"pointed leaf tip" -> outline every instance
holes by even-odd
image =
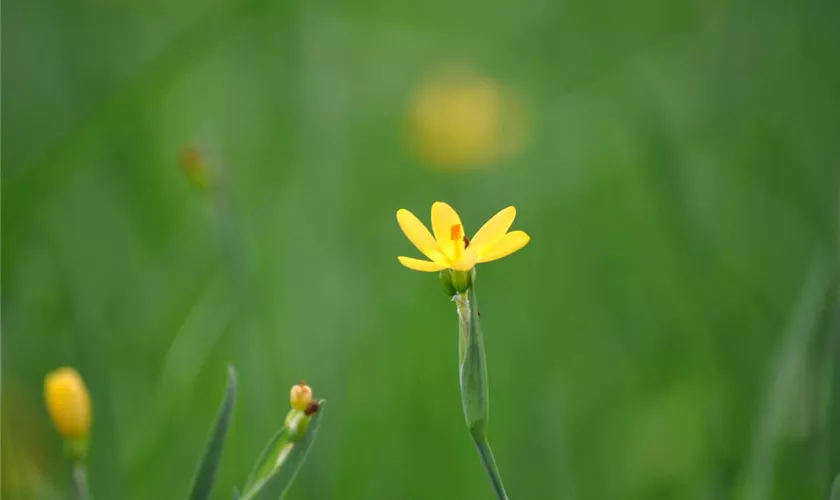
[[[233,387],[234,391],[238,388],[238,377],[237,372],[235,368],[232,364],[228,364],[228,387]]]
[[[228,380],[224,398],[219,408],[213,429],[206,443],[204,453],[199,464],[189,495],[190,500],[207,500],[210,496],[224,446],[226,436],[231,419],[237,388],[236,370],[232,366],[228,366]]]

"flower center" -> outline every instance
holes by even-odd
[[[450,237],[453,243],[453,255],[456,261],[461,258],[463,249],[461,245],[463,243],[464,239],[462,232],[462,227],[459,223],[450,227]]]

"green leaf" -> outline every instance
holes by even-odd
[[[260,455],[246,481],[243,491],[248,492],[252,489],[258,478],[264,479],[270,475],[283,448],[289,441],[289,429],[285,426],[271,438]]]
[[[239,494],[239,490],[235,487],[233,489],[233,493],[232,500],[239,500],[240,496]]]
[[[840,475],[836,475],[834,479],[831,490],[830,496],[830,500],[840,500]]]
[[[220,407],[213,430],[209,437],[189,495],[190,500],[205,500],[209,498],[218,468],[227,432],[231,419],[237,388],[236,370],[230,365],[226,391],[224,399]]]
[[[312,416],[306,435],[298,441],[292,441],[289,430],[285,426],[271,438],[254,467],[246,483],[241,500],[267,499],[276,500],[283,497],[289,489],[306,459],[318,432],[325,400],[321,400],[319,412]]]

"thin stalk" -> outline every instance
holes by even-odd
[[[831,278],[826,261],[819,256],[814,259],[807,279],[800,293],[799,301],[792,313],[786,334],[783,340],[765,390],[763,403],[759,414],[749,459],[745,472],[735,498],[739,500],[759,500],[770,498],[773,492],[773,474],[787,413],[795,402],[795,397],[801,383],[801,368],[806,362],[807,351],[816,333],[819,318],[827,306],[826,297],[830,296]]]
[[[508,500],[499,471],[497,467],[488,441],[486,439],[481,441],[477,440],[475,442],[482,464],[486,471],[490,479],[493,488],[496,495],[499,500]]]
[[[85,466],[79,463],[75,463],[72,469],[72,478],[74,490],[77,500],[90,500],[91,497],[87,478],[87,474]]]
[[[508,500],[501,477],[486,436],[489,414],[489,389],[487,379],[486,355],[479,315],[478,303],[474,284],[466,291],[453,296],[459,318],[459,372],[462,403],[466,424],[476,446],[483,466],[489,477],[491,485],[499,500]]]

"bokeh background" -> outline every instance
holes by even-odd
[[[396,227],[395,211],[407,207],[426,221],[432,201],[446,200],[460,211],[469,233],[507,204],[519,208],[514,228],[528,231],[533,240],[522,252],[478,269],[492,399],[490,438],[509,493],[513,499],[828,499],[832,479],[840,470],[840,327],[837,304],[837,229],[840,174],[840,3],[827,0],[786,1],[540,0],[526,2],[376,1],[337,5],[314,1],[222,0],[7,0],[2,7],[2,497],[65,499],[69,485],[67,466],[42,402],[43,376],[60,365],[76,366],[89,384],[95,407],[90,479],[97,499],[184,498],[223,391],[227,363],[239,369],[240,392],[214,498],[227,498],[287,413],[289,387],[303,377],[328,404],[317,441],[289,499],[485,499],[493,495],[462,421],[457,380],[456,316],[434,276],[399,267],[396,255],[420,256]],[[194,164],[184,164],[188,148],[196,148],[213,189],[196,189]]]

